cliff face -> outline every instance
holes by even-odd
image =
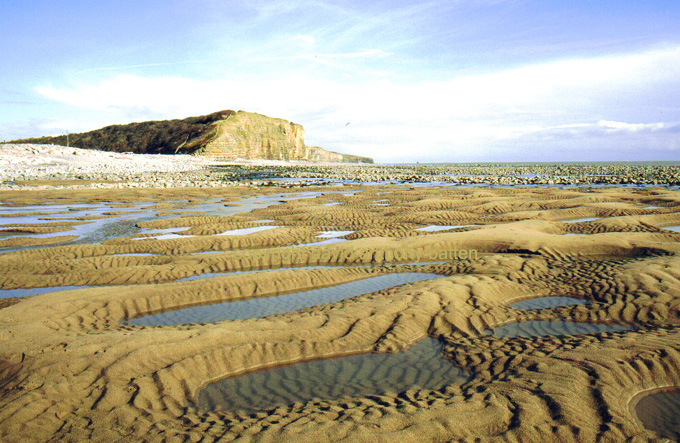
[[[273,118],[258,114],[239,111],[225,119],[214,123],[216,127],[216,136],[202,148],[195,152],[199,155],[224,160],[246,159],[301,160],[317,162],[361,162],[372,163],[372,159],[365,157],[350,156],[325,150],[319,147],[306,146],[304,142],[305,131],[302,126],[283,119]]]
[[[197,155],[226,160],[241,159],[271,159],[282,160],[301,159],[305,156],[304,131],[302,126],[281,119],[268,117],[257,114],[240,111],[223,120],[215,122],[215,136],[200,149],[196,151]]]
[[[153,121],[110,126],[98,130],[65,136],[35,138],[11,141],[14,143],[56,144],[82,148],[109,151],[154,154],[193,154],[223,160],[233,160],[237,159],[300,160],[319,162],[354,162],[373,163],[371,158],[336,153],[317,147],[306,146],[304,142],[304,130],[302,126],[285,120],[242,111],[225,110],[204,116],[187,118],[182,120]]]

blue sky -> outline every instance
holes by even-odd
[[[380,162],[680,160],[680,21],[680,2],[511,0],[389,1],[235,1],[213,0],[62,1],[6,0],[0,6],[0,140],[86,131],[113,124],[205,114],[224,109],[245,110],[290,120],[305,126],[307,144],[347,153],[371,156]]]

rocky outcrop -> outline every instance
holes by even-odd
[[[354,162],[373,163],[371,158],[347,155],[325,150],[319,147],[305,145],[304,140],[305,131],[301,125],[277,118],[273,118],[258,114],[240,111],[225,119],[214,123],[216,127],[216,136],[202,148],[195,152],[199,155],[224,160],[249,159],[292,160],[301,160],[317,162]]]
[[[86,133],[18,140],[11,143],[57,144],[87,149],[148,154],[192,154],[222,160],[252,160],[256,159],[277,160],[293,160],[321,162],[373,163],[371,158],[337,153],[313,146],[306,146],[304,142],[304,128],[300,125],[281,119],[243,111],[224,110],[203,116],[177,120],[153,121],[110,126]]]

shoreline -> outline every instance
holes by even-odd
[[[188,155],[156,155],[106,152],[47,145],[5,145],[0,145],[0,189],[20,189],[35,186],[98,188],[157,187],[205,187],[239,185],[256,186],[300,186],[373,183],[378,184],[429,184],[445,186],[637,186],[680,186],[680,166],[620,163],[514,164],[433,164],[411,165],[375,165],[332,163],[288,162],[276,160],[219,161]]]

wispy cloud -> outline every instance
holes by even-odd
[[[527,129],[523,130],[513,139],[500,144],[504,146],[533,146],[540,147],[540,152],[553,154],[545,159],[551,160],[582,160],[587,158],[601,160],[638,160],[642,159],[653,160],[659,155],[667,159],[680,159],[680,122],[631,123],[625,122],[600,121],[596,122]],[[648,154],[646,158],[639,155]]]
[[[351,59],[372,58],[387,57],[392,54],[379,49],[371,49],[363,51],[344,53],[323,53],[305,54],[285,56],[277,56],[256,58],[255,60],[260,61],[283,60],[287,60],[304,59],[308,60],[321,59]]]
[[[371,49],[364,51],[359,52],[343,53],[317,54],[313,57],[332,58],[353,58],[376,57],[386,57],[392,54],[379,49]]]
[[[192,61],[174,62],[150,63],[140,64],[126,65],[116,66],[98,67],[85,69],[80,71],[76,72],[76,74],[104,71],[127,71],[131,69],[139,68],[154,67],[161,67],[174,66],[185,65],[202,64],[211,63],[211,60],[190,60]]]
[[[402,84],[384,80],[355,84],[285,73],[278,77],[263,81],[218,79],[202,81],[188,78],[121,75],[99,83],[74,85],[70,87],[40,86],[35,90],[44,97],[80,108],[104,110],[139,117],[166,118],[210,112],[226,108],[243,109],[290,119],[305,125],[309,143],[337,150],[361,151],[379,158],[412,158],[416,149],[419,155],[458,158],[473,153],[479,158],[493,155],[494,145],[550,143],[573,138],[601,142],[608,138],[618,143],[631,144],[621,136],[635,134],[637,144],[646,136],[653,137],[653,143],[663,149],[678,149],[677,130],[678,112],[652,122],[640,120],[636,113],[640,107],[672,107],[680,97],[677,80],[680,76],[680,46],[650,51],[599,58],[565,60],[470,76],[453,77],[445,81]],[[381,51],[367,51],[354,54],[326,54],[338,58],[381,56]],[[671,91],[660,98],[649,94],[658,89]],[[346,121],[352,121],[351,127],[345,127]]]
[[[597,122],[597,126],[609,132],[631,132],[635,133],[644,132],[657,132],[667,130],[672,130],[677,129],[680,125],[676,123],[670,124],[662,122],[654,123],[637,123],[633,124],[624,122],[610,121],[602,120]]]
[[[300,34],[293,37],[293,40],[304,43],[304,44],[313,45],[316,41],[314,37],[308,35],[304,35]]]
[[[556,139],[562,138],[569,139],[582,139],[605,138],[618,139],[618,137],[627,137],[631,140],[635,137],[639,140],[647,139],[651,141],[654,137],[661,138],[666,138],[670,139],[677,136],[680,131],[680,122],[631,123],[625,122],[600,121],[596,122],[538,128],[523,131],[520,137],[527,139],[531,138]],[[670,147],[678,144],[673,143]]]

